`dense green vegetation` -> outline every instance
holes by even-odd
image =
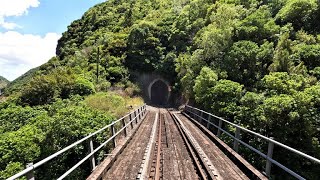
[[[15,102],[9,101],[0,104],[0,175],[0,179],[5,179],[25,168],[25,165],[30,162],[37,162],[93,132],[108,124],[128,111],[128,106],[135,108],[142,105],[143,101],[139,98],[131,98],[118,95],[114,93],[99,93],[85,98],[78,95],[72,96],[68,99],[56,99],[53,103],[35,107],[17,105]],[[84,143],[69,151],[45,166],[36,171],[36,177],[40,179],[55,179],[61,175],[79,161],[86,155],[88,150],[87,143]],[[79,177],[84,177],[90,173],[89,163],[76,170],[69,178],[72,179]],[[94,139],[94,144],[102,143],[105,138],[111,136],[110,132],[106,131]],[[96,158],[100,161],[104,154],[110,150],[109,145],[99,152]],[[95,104],[100,104],[99,109]],[[103,100],[105,104],[101,103]]]
[[[277,0],[272,1],[262,0],[139,0],[131,1],[117,0],[109,0],[88,10],[81,19],[74,21],[59,41],[57,48],[57,56],[52,58],[49,62],[32,71],[24,77],[10,84],[6,90],[6,94],[15,94],[10,101],[14,101],[13,105],[2,105],[0,111],[14,111],[10,118],[18,124],[13,125],[7,116],[1,120],[2,126],[11,131],[4,138],[11,136],[19,142],[24,134],[38,133],[34,139],[27,139],[22,141],[35,148],[9,163],[9,158],[14,159],[10,153],[2,156],[8,159],[2,161],[10,164],[1,166],[2,178],[20,168],[28,161],[43,157],[40,144],[47,141],[47,130],[41,128],[36,119],[42,117],[57,121],[56,116],[65,111],[58,108],[51,111],[51,107],[58,103],[72,103],[68,99],[74,96],[85,96],[115,87],[133,95],[138,92],[138,87],[131,82],[133,72],[155,72],[169,79],[174,86],[174,90],[199,107],[265,135],[318,158],[320,157],[320,25],[320,6],[318,0]],[[318,171],[320,167],[276,147],[274,157],[279,161],[309,179],[320,179]],[[97,99],[108,99],[108,96],[97,94],[88,97],[78,108],[97,107]],[[259,168],[264,169],[263,161],[242,147],[241,153]],[[265,151],[268,145],[256,140],[250,140],[249,136],[243,135],[244,140]],[[287,174],[277,169],[273,169],[274,178],[288,178]],[[100,110],[109,109],[110,105],[106,104]],[[21,114],[29,108],[31,113]],[[39,130],[30,132],[35,126]],[[7,144],[8,139],[0,141]],[[89,114],[96,113],[88,109]],[[123,104],[118,99],[116,103]],[[69,114],[74,111],[69,108]]]
[[[24,85],[26,85],[32,78],[35,74],[37,72],[38,68],[35,68],[30,70],[21,76],[9,83],[7,87],[3,90],[6,90],[4,91],[7,96],[11,94],[16,93],[23,89]]]
[[[0,77],[0,89],[2,89],[6,87],[7,85],[8,83],[9,85],[9,81],[3,77],[1,75]]]

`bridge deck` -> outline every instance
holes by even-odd
[[[151,131],[152,124],[155,117],[155,113],[149,113],[146,118],[143,122],[130,142],[112,166],[103,177],[103,179],[135,179],[140,168],[140,164],[143,157],[144,152],[148,142],[147,138]]]
[[[195,161],[192,157],[182,136],[178,129],[180,129],[168,112],[162,109],[160,114],[160,118],[158,123],[157,130],[158,137],[161,136],[161,142],[155,142],[155,148],[154,146],[149,160],[150,164],[148,168],[149,178],[154,176],[155,167],[151,166],[156,163],[156,154],[161,154],[161,163],[159,168],[161,172],[161,179],[202,179],[197,169]],[[152,131],[155,121],[156,114],[158,110],[151,110],[133,137],[128,143],[121,154],[112,161],[108,161],[113,165],[109,165],[110,169],[105,169],[100,177],[103,179],[137,179],[141,173],[142,168],[148,144],[152,136]],[[197,141],[201,148],[218,172],[219,176],[217,179],[249,179],[212,141],[196,126],[182,114],[176,113],[177,117],[181,120],[185,128],[191,132],[191,136]],[[156,148],[160,143],[161,147],[161,153],[157,153]],[[87,179],[95,179],[96,176],[91,176]],[[159,129],[160,124],[162,125],[161,133]],[[93,174],[97,172],[94,171]]]
[[[202,148],[208,156],[222,177],[229,180],[234,179],[249,179],[228,157],[207,137],[204,133],[182,114],[178,114],[178,116],[187,127],[198,142],[202,142],[203,143],[199,143]]]

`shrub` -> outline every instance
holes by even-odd
[[[87,95],[89,95],[95,93],[95,91],[93,83],[89,81],[88,80],[81,77],[78,77],[76,80],[72,90],[72,94],[78,94],[82,96]]]

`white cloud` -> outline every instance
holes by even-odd
[[[2,26],[4,28],[8,30],[12,30],[17,28],[21,28],[21,26],[20,26],[15,23],[10,22],[6,22],[3,20],[5,19],[0,17],[0,28]]]
[[[40,3],[39,0],[0,0],[0,26],[6,29],[13,29],[19,27],[18,25],[12,22],[6,22],[5,19],[6,17],[15,16],[20,16],[28,13],[28,9],[32,7],[38,7]]]
[[[30,69],[38,66],[48,61],[51,57],[55,56],[55,52],[58,39],[62,36],[55,33],[48,33],[43,37],[37,35],[27,34],[21,34],[17,32],[13,31],[10,31],[3,33],[0,32],[0,75],[5,77],[9,79],[9,80],[13,80],[24,73]]]

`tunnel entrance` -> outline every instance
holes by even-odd
[[[166,105],[168,101],[169,92],[169,88],[167,84],[161,80],[158,80],[152,84],[151,91],[151,100],[152,104],[159,105]]]

